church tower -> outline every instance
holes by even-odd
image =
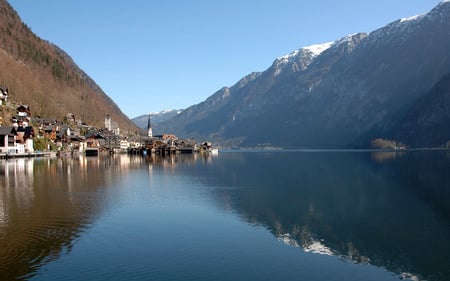
[[[151,124],[150,117],[150,113],[148,116],[148,122],[147,127],[148,137],[151,138],[153,137]]]
[[[111,129],[111,116],[108,114],[106,114],[105,117],[105,127],[109,132]]]

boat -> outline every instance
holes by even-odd
[[[99,150],[98,148],[94,148],[90,147],[91,148],[86,148],[85,152],[86,156],[98,156],[99,154]]]

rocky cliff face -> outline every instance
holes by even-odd
[[[406,126],[423,126],[424,122],[413,122],[406,116],[423,116],[437,102],[448,102],[447,99],[428,99],[428,93],[449,72],[450,66],[450,1],[443,1],[427,14],[397,21],[368,34],[364,33],[353,34],[331,43],[303,48],[277,60],[264,72],[250,74],[230,88],[224,87],[202,103],[192,106],[176,117],[160,125],[158,129],[170,131],[180,135],[211,139],[230,145],[253,146],[265,145],[291,147],[343,147],[368,146],[372,138],[381,137],[392,138],[400,136],[404,143],[411,145],[427,145],[432,143],[417,142],[417,134],[405,134]],[[437,143],[445,139],[450,139],[449,128],[443,123],[442,136]],[[422,108],[423,99],[432,104]],[[402,133],[395,131],[403,128]]]

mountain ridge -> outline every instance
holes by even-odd
[[[444,1],[426,14],[406,20],[398,20],[369,33],[357,33],[338,39],[317,56],[308,56],[304,48],[278,59],[265,71],[246,76],[231,87],[224,87],[209,97],[204,102],[191,106],[172,119],[157,125],[157,129],[170,131],[183,136],[212,139],[228,146],[267,146],[322,148],[368,147],[372,137],[395,137],[392,119],[401,119],[410,106],[427,93],[445,76],[450,68],[450,23],[450,1]],[[413,146],[417,142],[411,140],[406,143]]]

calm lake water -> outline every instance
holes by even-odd
[[[450,280],[450,155],[447,151],[385,152],[291,151],[287,152],[224,152],[216,156],[194,155],[179,155],[164,158],[121,155],[96,158],[57,158],[0,160],[0,280],[328,280]]]

